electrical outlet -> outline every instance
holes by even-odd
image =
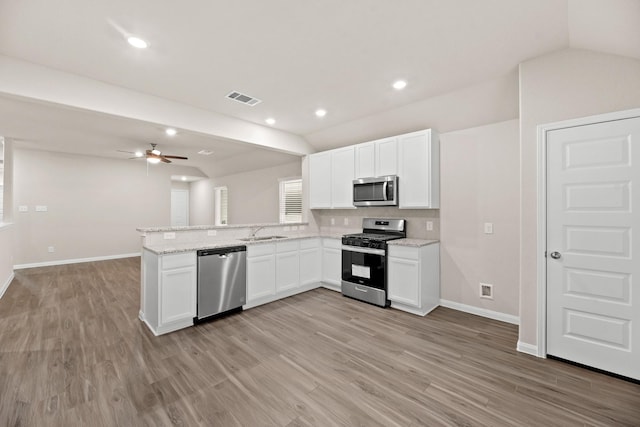
[[[291,229],[293,231],[297,231],[298,229],[298,227],[296,226],[292,226]]]
[[[24,205],[22,205],[18,207],[18,211],[23,213],[28,212],[28,206]]]
[[[344,219],[344,224],[345,226],[349,225],[349,220],[346,216]]]
[[[433,221],[426,221],[426,230],[429,231],[433,231]]]
[[[484,233],[487,234],[493,234],[493,223],[484,223]]]
[[[285,226],[283,230],[285,232],[290,231],[291,229],[291,227],[289,226]]]
[[[208,236],[215,236],[217,235],[217,231],[215,230],[208,230],[207,233]]]
[[[48,207],[45,205],[38,205],[35,207],[35,211],[38,212],[46,212],[48,211]]]
[[[335,218],[331,218],[330,221],[331,225],[335,225]]]
[[[480,283],[479,291],[480,293],[480,298],[489,299],[493,300],[493,286],[492,284]]]
[[[165,240],[170,239],[175,239],[176,237],[176,236],[175,232],[165,232],[164,234],[164,238]]]
[[[302,225],[300,227],[299,225],[299,230],[302,231],[304,231],[306,228],[306,226]]]
[[[54,253],[55,251],[55,247],[53,246],[49,246],[48,248],[48,252],[50,253]]]

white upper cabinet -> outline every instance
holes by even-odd
[[[397,174],[397,137],[393,137],[360,144],[355,146],[355,178],[377,177]]]
[[[363,178],[375,176],[375,144],[372,142],[355,145],[355,178]]]
[[[354,147],[352,146],[331,151],[331,167],[332,171],[331,178],[331,208],[354,208],[353,199],[354,160]]]
[[[334,208],[354,208],[353,203],[353,184],[355,164],[355,150],[353,146],[342,148],[309,155],[309,165],[310,193],[309,200],[311,209]]]
[[[346,208],[353,208],[353,180],[359,178],[378,177],[392,175],[398,175],[399,208],[414,209],[439,209],[439,142],[437,132],[430,129],[392,137],[309,155],[309,200],[311,209]]]
[[[427,208],[432,209],[439,208],[439,142],[437,133],[431,130],[426,130],[398,136],[398,148],[399,160],[398,164],[399,188],[399,207],[413,209]]]
[[[310,194],[309,196],[310,208],[331,208],[331,152],[328,151],[315,154],[309,156],[309,186]]]

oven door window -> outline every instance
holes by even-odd
[[[342,253],[342,280],[380,289],[385,289],[385,257],[382,255],[368,254],[343,250]]]

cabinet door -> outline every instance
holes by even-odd
[[[309,200],[311,209],[318,208],[331,208],[331,152],[322,152],[324,153],[313,154],[309,156]]]
[[[394,137],[375,141],[375,176],[398,175],[398,152],[397,139]]]
[[[322,266],[323,270],[322,281],[339,286],[341,285],[341,269],[342,258],[340,249],[328,248],[323,248]]]
[[[427,131],[422,131],[400,136],[399,141],[399,203],[399,208],[431,208],[431,172],[430,133]]]
[[[165,324],[179,320],[190,319],[196,316],[197,268],[193,266],[168,270],[162,270],[161,276],[160,325]]]
[[[298,287],[300,283],[300,270],[299,251],[292,252],[278,253],[276,256],[276,290],[279,292]]]
[[[389,299],[392,301],[420,308],[420,266],[419,261],[400,258],[389,257],[388,262],[388,283]]]
[[[321,249],[319,248],[300,250],[300,280],[302,286],[319,282],[322,280],[321,262]]]
[[[275,255],[266,255],[262,256],[247,258],[247,302],[263,297],[274,295],[276,290],[275,279]]]
[[[331,169],[332,173],[331,188],[331,208],[355,208],[353,205],[353,190],[354,168],[355,159],[354,158],[354,147],[350,146],[345,148],[331,151]]]
[[[375,167],[375,149],[376,147],[374,143],[363,143],[355,146],[355,178],[364,178],[376,176]]]

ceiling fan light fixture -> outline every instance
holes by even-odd
[[[156,164],[160,163],[161,159],[159,158],[153,157],[149,157],[146,159],[148,163],[155,164]]]
[[[154,148],[151,152],[153,155],[158,156],[161,154],[161,151]]]

